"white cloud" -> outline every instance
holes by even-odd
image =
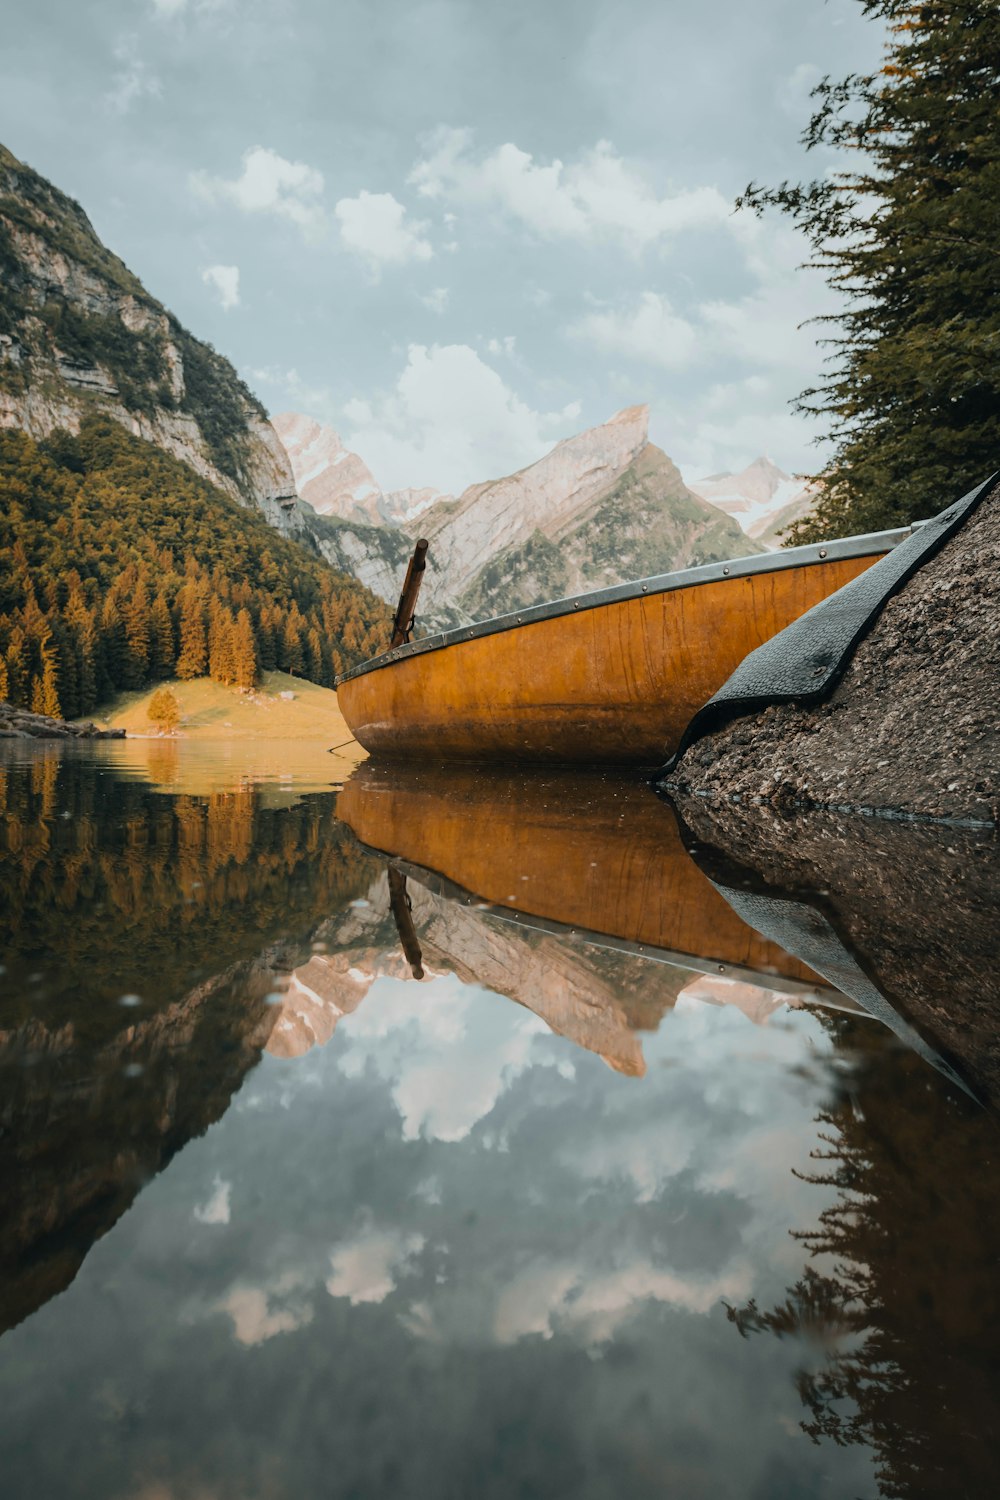
[[[541,163],[510,141],[487,155],[474,155],[470,130],[440,129],[431,140],[427,155],[415,164],[409,179],[423,196],[448,202],[476,203],[504,211],[544,238],[598,239],[604,237],[618,238],[629,250],[638,251],[663,238],[691,229],[718,225],[731,215],[731,204],[713,187],[688,188],[660,198],[641,172],[618,155],[611,144],[603,140],[573,163]]]
[[[303,1281],[301,1277],[291,1273],[283,1276],[267,1287],[235,1286],[216,1307],[227,1314],[232,1318],[234,1336],[238,1342],[247,1346],[254,1346],[282,1333],[291,1332],[308,1324],[313,1317],[313,1308],[304,1300]]]
[[[230,1222],[231,1210],[231,1184],[216,1174],[213,1184],[213,1191],[206,1203],[195,1207],[192,1215],[196,1221],[208,1225],[225,1225]]]
[[[511,334],[499,339],[495,337],[490,338],[487,344],[487,351],[494,355],[505,355],[513,358],[516,351],[516,337]]]
[[[586,340],[602,351],[673,369],[685,367],[695,357],[698,347],[698,334],[690,322],[675,312],[666,297],[648,289],[641,294],[637,303],[628,310],[602,309],[592,311],[579,320],[570,330],[573,335]]]
[[[439,287],[433,289],[425,295],[421,295],[419,299],[424,306],[437,314],[443,314],[446,309],[450,297],[449,288]]]
[[[239,267],[233,265],[224,265],[220,264],[205,268],[202,272],[202,281],[213,288],[217,292],[222,309],[229,310],[240,305],[239,287],[240,277]]]
[[[378,1230],[368,1227],[351,1239],[343,1242],[330,1253],[331,1273],[326,1282],[326,1289],[332,1297],[347,1297],[352,1305],[383,1302],[395,1287],[397,1276],[406,1274],[414,1269],[413,1263],[425,1244],[423,1236],[398,1230]]]
[[[423,222],[406,222],[406,208],[389,193],[371,193],[363,189],[356,198],[341,198],[335,205],[334,212],[340,226],[340,238],[345,247],[365,260],[370,270],[377,274],[385,265],[402,265],[412,261],[426,261],[433,257],[432,245],[424,236],[427,225]]]
[[[402,1120],[403,1139],[421,1138],[453,1142],[465,1139],[479,1122],[487,1117],[510,1084],[531,1066],[553,1066],[553,1059],[537,1050],[538,1039],[549,1035],[546,1024],[531,1013],[511,1015],[493,994],[464,987],[451,976],[439,976],[419,987],[384,978],[371,990],[365,1007],[349,1018],[349,1049],[340,1060],[341,1071],[355,1077],[371,1065],[392,1084],[392,1096]]]
[[[208,202],[229,201],[246,213],[267,213],[283,218],[296,225],[308,240],[318,237],[324,225],[322,202],[324,179],[320,171],[301,162],[290,161],[269,148],[256,146],[244,152],[242,173],[236,178],[229,180],[200,171],[192,173],[189,180],[192,190]]]
[[[123,38],[114,47],[114,58],[118,65],[111,88],[104,96],[105,105],[113,113],[121,115],[128,113],[134,104],[143,97],[160,97],[161,85],[158,78],[148,67],[139,55],[135,36]]]
[[[282,402],[296,410],[309,412],[319,419],[335,424],[340,414],[330,387],[314,385],[300,375],[297,369],[271,365],[253,368],[249,372],[251,379],[257,384],[281,394]]]
[[[714,1277],[683,1275],[642,1257],[605,1271],[572,1262],[537,1263],[524,1269],[499,1294],[493,1327],[498,1342],[505,1345],[533,1333],[549,1339],[557,1327],[571,1329],[593,1347],[611,1340],[619,1327],[647,1300],[658,1301],[698,1315],[709,1312],[723,1298],[738,1300],[746,1297],[753,1285],[749,1266],[740,1265]]]
[[[428,485],[456,494],[474,481],[511,472],[543,456],[577,413],[567,409],[554,413],[541,413],[530,408],[469,345],[413,345],[409,347],[407,363],[392,389],[375,399],[351,401],[343,410],[346,421],[345,443],[364,458],[386,489]]]

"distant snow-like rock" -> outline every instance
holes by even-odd
[[[380,524],[379,503],[382,497],[380,488],[364,461],[345,447],[334,429],[308,416],[296,413],[284,413],[272,418],[272,424],[290,459],[298,492],[320,515],[333,515],[370,524]]]
[[[796,520],[809,514],[816,502],[816,487],[784,471],[765,456],[761,456],[738,473],[720,473],[687,482],[691,490],[735,519],[747,535],[771,549],[780,545],[780,531]]]

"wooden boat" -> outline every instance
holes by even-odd
[[[435,892],[525,928],[546,931],[710,974],[822,999],[844,1009],[853,1007],[811,970],[744,922],[686,853],[672,808],[642,781],[562,770],[486,774],[462,765],[430,769],[368,761],[355,771],[339,795],[337,813],[363,845],[391,858],[397,874],[416,880]],[[419,962],[419,945],[407,929],[405,910],[397,901],[401,937],[411,963]]]
[[[906,528],[696,567],[569,598],[400,645],[342,675],[337,682],[339,705],[352,733],[364,748],[381,756],[660,765],[673,753],[688,722],[751,651],[873,564],[912,533]],[[403,639],[402,616],[411,612],[401,602],[394,639]]]

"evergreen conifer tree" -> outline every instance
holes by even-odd
[[[813,262],[847,301],[836,316],[829,370],[819,386],[800,395],[798,407],[825,417],[834,447],[814,519],[797,524],[790,539],[801,542],[896,525],[936,513],[1000,465],[1000,79],[1000,9],[995,0],[859,0],[867,17],[888,23],[885,63],[878,72],[822,82],[813,92],[818,106],[803,136],[805,146],[847,152],[846,166],[810,182],[767,189],[751,184],[739,202],[758,211],[772,205],[790,215],[811,242]]]
[[[40,681],[40,697],[41,705],[40,712],[58,718],[63,716],[58,687],[58,654],[54,640],[50,635],[42,649],[42,671]]]
[[[136,582],[131,595],[123,609],[126,649],[124,661],[125,676],[124,685],[129,688],[139,688],[148,680],[150,660],[151,627],[149,601],[145,581],[140,578]]]
[[[155,680],[172,676],[175,668],[175,648],[173,624],[166,595],[158,592],[153,602],[150,613],[150,674]]]
[[[234,679],[237,686],[244,691],[250,691],[255,686],[257,675],[257,662],[253,628],[250,614],[246,608],[241,608],[237,617],[234,635]]]
[[[63,615],[69,636],[69,648],[74,654],[78,708],[77,712],[81,714],[89,713],[97,703],[97,628],[93,613],[88,607],[77,579],[71,587]]]
[[[101,653],[103,673],[106,683],[112,691],[124,685],[128,669],[126,665],[127,648],[124,623],[115,592],[111,592],[105,598],[101,613],[100,631]]]
[[[176,666],[176,674],[182,681],[204,675],[208,665],[207,641],[204,618],[204,609],[202,593],[197,583],[190,578],[179,593],[180,620],[179,625],[180,648]]]

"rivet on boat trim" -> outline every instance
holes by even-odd
[[[818,554],[820,558],[825,558],[827,555],[827,550],[824,548],[820,548]]]
[[[723,568],[723,574],[728,576],[730,572],[730,568],[727,566]]]

